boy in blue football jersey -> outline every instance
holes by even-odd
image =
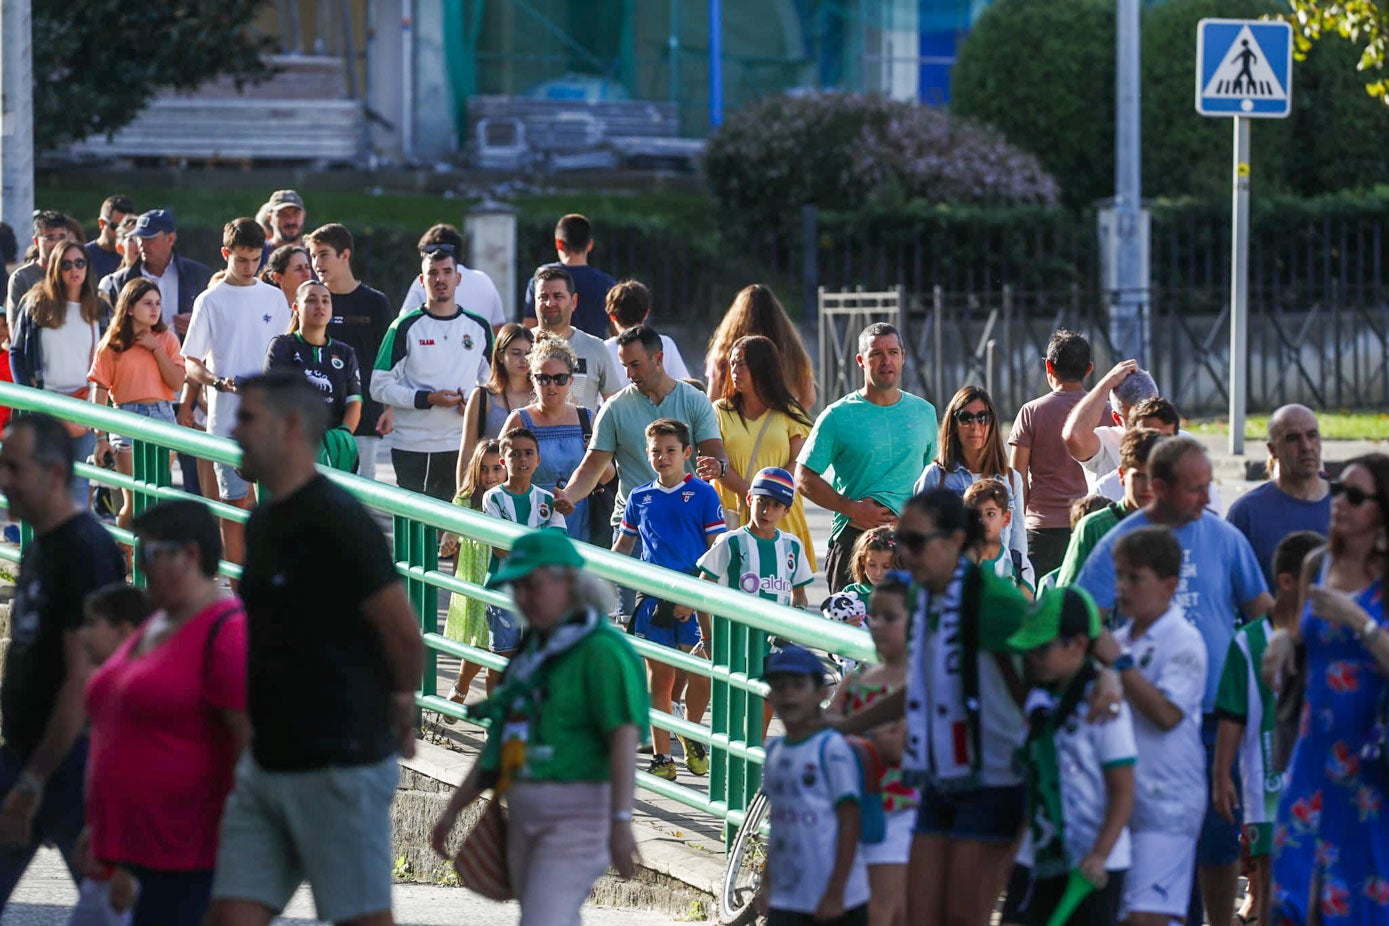
[[[614,551],[629,555],[639,535],[643,543],[642,560],[688,575],[694,575],[698,561],[726,528],[719,497],[711,485],[685,472],[685,464],[692,453],[688,426],[674,419],[664,418],[655,420],[645,429],[648,457],[658,479],[633,490],[627,501]],[[634,634],[655,643],[706,656],[701,628],[691,609],[639,593],[631,622]],[[675,668],[648,659],[651,703],[656,709],[670,713]],[[648,771],[669,781],[677,777],[668,731],[652,727],[653,759]],[[690,674],[685,697],[687,721],[698,724],[709,702],[710,679]],[[709,763],[705,746],[681,736],[687,770],[696,775],[707,774]]]

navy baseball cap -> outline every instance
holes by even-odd
[[[823,683],[826,677],[825,666],[818,657],[805,648],[792,644],[786,644],[780,651],[769,654],[765,660],[762,675],[764,680],[777,675],[798,675],[811,676]]]
[[[144,213],[139,216],[134,232],[137,237],[151,237],[163,233],[174,233],[176,229],[173,211],[166,209],[156,209]]]
[[[758,471],[751,482],[750,494],[767,496],[789,508],[795,501],[795,483],[790,473],[784,469],[776,467],[767,467]]]

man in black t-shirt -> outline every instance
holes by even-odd
[[[398,777],[397,754],[414,754],[415,691],[423,669],[421,631],[398,577],[384,536],[365,509],[349,494],[316,472],[314,463],[328,418],[325,404],[301,374],[284,369],[244,381],[233,435],[244,452],[242,468],[265,488],[267,496],[246,527],[246,562],[240,589],[248,618],[248,711],[253,733],[251,751],[226,806],[213,889],[212,924],[266,923],[281,911],[303,879],[312,884],[319,919],[334,922],[389,922],[392,865],[390,807]]]
[[[572,279],[578,300],[571,322],[573,326],[597,338],[606,339],[609,335],[609,323],[605,309],[606,293],[617,283],[612,276],[589,265],[588,259],[594,245],[590,221],[582,215],[571,214],[560,218],[555,230],[555,245],[559,262],[544,265],[535,271],[556,267],[564,269]],[[528,328],[537,325],[534,287],[528,287],[524,297],[525,311],[523,321]]]
[[[35,535],[25,549],[11,611],[11,637],[0,694],[4,745],[0,757],[0,910],[41,843],[57,845],[75,872],[75,846],[83,825],[83,784],[87,751],[82,689],[90,666],[78,638],[85,596],[101,586],[125,579],[124,559],[113,540],[89,512],[78,510],[69,493],[73,463],[73,443],[62,423],[44,414],[13,419],[0,446],[0,486],[14,515],[30,523]]]
[[[362,415],[354,432],[359,450],[359,475],[373,479],[376,475],[376,456],[383,436],[391,431],[391,416],[382,404],[371,398],[370,385],[373,366],[384,336],[395,316],[384,294],[356,279],[351,268],[354,240],[349,230],[341,224],[332,223],[322,226],[304,237],[312,257],[314,270],[332,294],[333,318],[329,325],[329,335],[351,346],[356,353],[362,381]]]

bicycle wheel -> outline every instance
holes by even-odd
[[[723,926],[742,926],[753,921],[757,914],[754,902],[765,872],[769,839],[766,827],[769,806],[766,795],[760,788],[746,809],[744,820],[737,832],[729,852],[721,895],[719,899],[719,923]]]

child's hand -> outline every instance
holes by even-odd
[[[1217,813],[1228,822],[1235,823],[1235,812],[1239,805],[1238,795],[1234,783],[1229,774],[1212,774],[1212,804]]]
[[[1120,705],[1124,698],[1122,682],[1117,672],[1111,669],[1103,669],[1099,674],[1088,701],[1089,708],[1087,723],[1109,723],[1120,713]]]
[[[133,343],[152,352],[156,350],[159,345],[159,341],[155,334],[150,330],[146,330],[134,336]]]
[[[108,901],[112,909],[118,913],[123,914],[132,908],[136,899],[137,883],[132,873],[127,869],[116,866],[109,884]]]
[[[1105,866],[1106,860],[1104,856],[1092,852],[1082,859],[1078,867],[1082,875],[1098,890],[1103,889],[1107,882],[1108,876]]]
[[[816,921],[830,921],[837,920],[844,915],[844,901],[843,890],[827,889],[821,899],[813,916]]]
[[[451,533],[445,533],[440,540],[438,552],[439,557],[448,557],[454,555],[457,551],[459,547],[459,539],[458,535]]]

